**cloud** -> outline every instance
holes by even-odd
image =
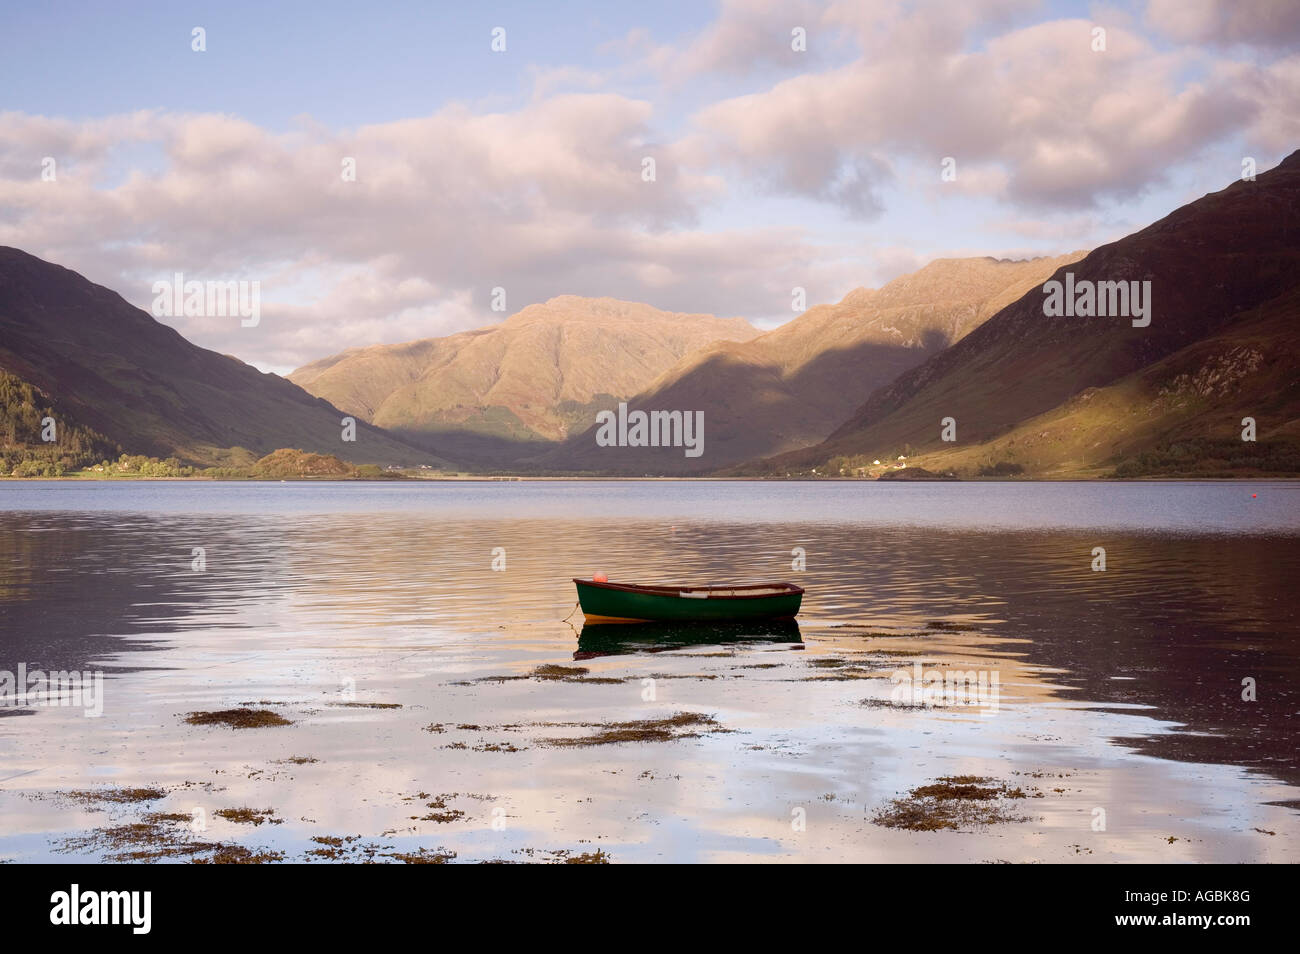
[[[1107,29],[1105,51],[1093,50],[1093,23],[1085,20],[1056,20],[1011,28],[974,42],[973,27],[987,31],[988,23],[925,4],[916,8],[887,5],[833,11],[845,26],[859,31],[864,55],[852,64],[783,80],[765,90],[711,104],[697,112],[691,150],[701,163],[720,162],[765,184],[769,189],[837,204],[848,214],[869,217],[882,211],[877,191],[919,171],[938,187],[941,158],[955,157],[959,170],[956,191],[977,191],[1029,207],[1093,208],[1104,202],[1132,197],[1165,181],[1170,169],[1195,157],[1206,146],[1250,129],[1268,113],[1271,145],[1291,127],[1261,81],[1290,90],[1294,83],[1294,67],[1279,62],[1259,75],[1182,52],[1160,52],[1140,36],[1116,25]],[[1022,5],[1000,4],[1003,16],[1014,19]],[[976,181],[961,180],[962,168],[976,173]]]
[[[738,79],[762,74],[789,73],[814,68],[849,49],[842,31],[828,17],[829,5],[822,0],[722,0],[716,17],[701,30],[677,44],[656,42],[649,30],[638,26],[599,47],[598,52],[620,58],[622,73],[652,73],[665,87],[676,88],[708,76]]]
[[[566,292],[640,299],[674,310],[762,313],[773,299],[787,300],[791,281],[806,280],[817,254],[802,230],[782,227],[705,232],[696,227],[697,210],[720,193],[718,178],[682,164],[677,143],[655,141],[650,103],[609,93],[552,95],[510,112],[477,113],[459,104],[425,117],[334,131],[307,119],[288,132],[273,132],[231,115],[146,112],[79,123],[11,113],[0,115],[0,240],[77,269],[147,309],[154,281],[181,272],[187,279],[259,281],[263,321],[253,329],[231,319],[168,318],[169,322],[202,345],[282,370],[357,344],[445,334],[502,319],[489,307],[494,287],[506,289],[508,311]],[[41,181],[40,157],[58,156],[57,180]],[[656,157],[655,180],[643,180],[642,159]],[[343,160],[355,160],[356,181],[343,181]],[[107,182],[105,173],[118,165],[130,171]],[[144,166],[132,162],[142,147],[151,155]]]
[[[812,0],[723,0],[717,18],[694,38],[678,55],[667,60],[666,65],[677,74],[692,75],[708,72],[720,72],[744,75],[766,68],[794,70],[806,69],[824,54],[835,39],[833,34],[819,33],[817,28],[823,17],[823,5]],[[798,29],[804,31],[802,49],[796,49],[794,32]]]
[[[1240,44],[1266,48],[1293,49],[1300,43],[1300,5],[1292,0],[1170,0],[1149,0],[1145,21],[1159,31],[1180,42],[1227,47]]]
[[[1266,67],[1236,63],[1219,64],[1214,75],[1214,82],[1251,91],[1253,102],[1250,110],[1252,118],[1247,131],[1247,140],[1252,146],[1280,154],[1287,154],[1300,146],[1300,54],[1294,54],[1286,58],[1277,60]]]
[[[985,203],[995,213],[984,228],[1060,244],[1060,252],[1088,243],[1069,235],[1093,222],[1108,231],[1108,212],[1132,197],[1169,184],[1174,171],[1210,149],[1249,148],[1263,167],[1300,141],[1300,57],[1271,38],[1293,36],[1291,8],[1263,2],[1261,20],[1246,22],[1231,4],[1197,3],[1181,21],[1171,5],[1153,1],[1143,23],[1094,11],[1107,20],[1105,52],[1093,52],[1091,31],[1098,24],[1082,19],[1048,19],[1033,0],[987,0],[981,3],[726,0],[705,28],[667,44],[636,28],[602,49],[626,60],[608,68],[556,64],[524,71],[520,106],[505,109],[453,102],[428,115],[337,129],[305,116],[288,129],[272,130],[242,116],[150,110],[80,120],[0,112],[0,240],[83,272],[147,307],[153,281],[178,271],[195,279],[260,281],[263,322],[255,329],[220,319],[170,319],[187,337],[266,367],[289,368],[344,348],[446,334],[502,319],[489,305],[494,288],[505,288],[509,312],[562,293],[635,299],[676,311],[740,314],[760,322],[788,317],[791,287],[806,287],[811,303],[924,264],[925,252],[889,244],[888,233],[924,234],[909,226],[888,232],[879,250],[853,229],[891,214],[889,203],[903,195],[908,208],[938,207],[948,196]],[[951,238],[940,209],[924,248],[970,245],[980,255],[970,230]],[[1212,49],[1169,48],[1153,42],[1152,31]],[[796,25],[808,29],[808,54],[790,50],[790,32]],[[1240,45],[1267,47],[1270,57],[1236,58]],[[956,159],[957,181],[940,180],[942,159]],[[57,159],[57,180],[42,181],[42,159]],[[827,225],[826,207],[857,221]],[[341,177],[344,160],[354,160],[357,181]],[[652,182],[642,176],[645,158],[654,158]]]

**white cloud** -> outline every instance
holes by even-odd
[[[712,173],[682,167],[677,144],[653,141],[650,103],[607,93],[554,95],[510,112],[480,114],[458,105],[424,117],[333,132],[306,119],[290,133],[275,133],[233,116],[142,113],[79,124],[9,113],[0,118],[0,244],[14,245],[81,271],[145,308],[152,301],[152,282],[181,271],[187,279],[260,281],[263,319],[257,328],[244,328],[234,319],[167,319],[197,343],[271,367],[290,367],[349,346],[451,333],[504,318],[489,307],[493,287],[505,287],[509,312],[563,292],[641,299],[673,310],[763,311],[793,271],[804,275],[816,254],[802,231],[785,228],[703,233],[694,227],[697,210],[721,188]],[[155,149],[160,166],[104,186],[100,172],[141,142]],[[59,157],[58,181],[41,182],[39,156]],[[357,182],[344,182],[340,176],[344,156],[356,159]],[[644,155],[656,156],[656,181],[642,181]]]
[[[1238,44],[1283,49],[1300,45],[1300,4],[1292,0],[1161,0],[1150,0],[1147,6],[1146,21],[1157,30],[1178,41],[1227,47]]]
[[[853,64],[791,77],[760,91],[711,103],[696,113],[689,154],[701,165],[716,163],[764,184],[770,191],[821,200],[862,218],[881,213],[880,191],[902,178],[915,183],[918,171],[938,186],[941,158],[955,157],[960,173],[950,191],[993,196],[1027,207],[1087,208],[1132,197],[1167,181],[1170,170],[1234,135],[1246,135],[1272,149],[1294,148],[1300,108],[1300,69],[1295,56],[1262,66],[1186,50],[1162,51],[1122,23],[1108,21],[1105,51],[1093,50],[1093,21],[1079,19],[1021,23],[1032,5],[1010,1],[982,5],[832,4],[824,18],[856,33],[862,54]],[[1009,26],[1001,32],[990,28],[990,17]]]

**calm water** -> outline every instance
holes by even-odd
[[[299,861],[326,836],[385,851],[445,848],[464,860],[533,860],[601,848],[615,860],[1296,861],[1300,636],[1294,597],[1300,571],[1300,485],[1287,483],[831,484],[726,482],[247,483],[0,482],[0,668],[104,670],[103,716],[87,719],[77,707],[1,708],[0,860],[103,858],[106,848],[75,841],[151,810],[202,816],[207,840],[277,849]],[[797,629],[664,644],[645,632],[608,640],[584,633],[570,578],[598,571],[632,582],[786,579],[808,588]],[[1027,790],[1016,822],[939,833],[888,829],[871,820],[891,800],[945,775],[984,775]],[[997,674],[997,705],[917,707],[890,704],[897,673],[927,671]],[[708,713],[727,731],[594,747],[550,744],[612,723],[664,718],[680,712]],[[293,725],[245,730],[185,725],[185,713],[249,704],[278,712]],[[156,786],[168,794],[146,806],[89,804],[65,793],[110,786]],[[242,825],[213,815],[232,806],[274,810],[278,824]],[[523,679],[541,665],[584,666],[584,679]],[[424,817],[438,795],[455,817]],[[1092,570],[1095,547],[1105,548],[1106,571]],[[1243,680],[1254,680],[1255,701],[1243,701]]]

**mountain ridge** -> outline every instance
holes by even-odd
[[[644,303],[566,295],[524,307],[498,324],[441,337],[353,349],[305,365],[290,374],[290,380],[377,425],[418,441],[424,440],[490,458],[518,458],[521,446],[563,439],[575,422],[586,420],[638,392],[663,369],[686,353],[719,339],[748,340],[760,333],[743,319],[662,311]]]
[[[57,399],[78,422],[134,452],[207,465],[229,462],[231,447],[259,456],[287,445],[332,454],[360,463],[443,463],[437,456],[358,421],[355,442],[343,441],[342,412],[283,378],[189,342],[180,332],[127,302],[121,295],[67,268],[12,247],[0,246],[0,368]]]
[[[884,459],[910,447],[909,457],[929,468],[971,463],[971,449],[987,447],[987,454],[1008,453],[1007,437],[1030,420],[1052,412],[1088,390],[1108,388],[1210,340],[1227,346],[1233,327],[1247,335],[1252,320],[1290,309],[1289,294],[1300,280],[1300,155],[1299,151],[1252,182],[1238,181],[1178,208],[1145,228],[1094,250],[1077,263],[1052,274],[1059,281],[1070,270],[1077,281],[1152,281],[1153,318],[1147,328],[1133,327],[1130,317],[1078,318],[1044,315],[1042,290],[1029,292],[955,345],[878,389],[822,443],[737,469],[746,472],[805,473],[841,457],[854,472],[864,465],[855,458]],[[1045,449],[1036,456],[1021,443],[1015,453],[1026,473],[1102,473],[1121,464],[1124,454],[1142,453],[1123,441],[1124,421],[1112,419],[1107,426],[1119,437],[1099,443],[1095,452],[1053,462]],[[959,441],[942,442],[940,421],[955,417]],[[1276,359],[1286,358],[1288,337],[1278,337],[1268,350]],[[1170,412],[1164,425],[1171,439],[1179,437],[1179,415]],[[1221,440],[1233,431],[1226,420],[1210,437]],[[1271,402],[1262,392],[1252,398],[1262,406]],[[1287,433],[1293,418],[1284,417],[1279,426]],[[1149,438],[1161,441],[1159,428]]]
[[[938,259],[877,289],[855,288],[836,303],[816,304],[794,319],[747,342],[715,344],[683,357],[629,404],[629,408],[704,410],[707,431],[705,460],[680,460],[658,448],[598,448],[591,427],[538,459],[547,468],[620,473],[701,473],[784,449],[814,443],[833,431],[875,386],[889,380],[969,333],[1006,303],[1046,277],[1057,264],[1075,260],[1082,252],[1013,261],[984,257]]]

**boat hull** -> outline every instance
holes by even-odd
[[[695,646],[725,646],[740,643],[760,643],[783,644],[802,647],[802,639],[798,622],[792,618],[754,621],[686,622],[648,622],[603,624],[589,620],[578,633],[578,645],[573,658],[579,660],[615,655],[657,652]]]
[[[575,579],[580,605],[588,623],[616,623],[658,621],[683,622],[707,622],[793,619],[800,609],[803,593],[802,589],[791,586],[780,592],[760,595],[684,597],[670,588],[647,588],[604,584]],[[744,591],[744,586],[737,588],[723,588],[729,592]],[[710,592],[705,588],[697,588],[688,592]]]

